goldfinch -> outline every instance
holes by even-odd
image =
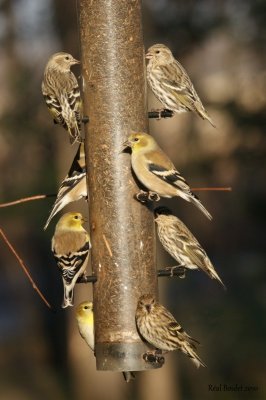
[[[137,305],[136,314],[136,322],[139,333],[146,341],[157,349],[164,351],[169,351],[178,350],[187,355],[196,366],[196,367],[205,366],[195,351],[196,349],[195,343],[199,343],[187,334],[177,322],[171,313],[162,305],[158,303],[152,295],[147,294],[140,297]]]
[[[73,293],[74,287],[78,278],[85,273],[85,271],[89,256],[89,251],[91,246],[89,233],[83,228],[84,219],[81,213],[75,212],[70,212],[63,215],[59,220],[56,226],[54,235],[52,239],[52,249],[57,265],[61,272],[64,290],[64,300],[62,305],[62,309],[73,305]]]
[[[214,128],[215,126],[213,122],[204,107],[187,73],[180,63],[174,58],[170,49],[166,46],[162,44],[155,44],[149,48],[146,54],[146,58],[149,60],[147,66],[147,78],[149,86],[157,99],[162,103],[165,108],[177,113],[192,111],[198,114],[203,120],[207,119]]]
[[[62,209],[67,205],[72,202],[80,200],[82,198],[87,199],[88,195],[87,193],[86,176],[86,167],[84,147],[84,143],[80,143],[78,150],[73,161],[70,169],[67,175],[60,185],[55,202],[52,209],[44,227],[44,231],[47,228],[52,218]]]
[[[222,285],[225,288],[224,284],[215,270],[211,262],[206,253],[197,240],[184,223],[174,215],[172,213],[167,207],[157,207],[154,211],[155,220],[157,227],[157,231],[159,239],[166,251],[178,262],[179,266],[190,269],[199,269],[205,272],[212,279],[218,280]]]
[[[196,195],[192,193],[188,184],[178,171],[176,170],[174,165],[171,161],[158,145],[153,137],[146,133],[132,133],[124,144],[127,147],[131,147],[132,151],[131,158],[131,165],[138,179],[146,188],[162,197],[170,198],[175,196],[179,196],[185,200],[191,202],[201,210],[205,214],[207,218],[212,219],[212,217],[199,200]]]
[[[83,301],[85,302],[80,303],[76,310],[76,319],[78,324],[78,328],[81,336],[85,341],[92,351],[94,352],[94,346],[95,348],[94,339],[94,322],[93,303],[88,301]],[[123,373],[124,379],[128,382],[135,378],[134,373],[130,371],[124,371]]]
[[[42,86],[42,92],[48,108],[55,122],[63,126],[69,133],[71,145],[72,143],[81,141],[81,114],[82,104],[80,95],[80,91],[76,77],[70,70],[71,66],[81,63],[70,54],[62,52],[52,54],[45,68]]]

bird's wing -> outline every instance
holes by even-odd
[[[87,196],[86,189],[86,183],[85,179],[86,175],[86,168],[84,150],[84,145],[85,144],[81,143],[75,156],[68,174],[62,182],[58,190],[57,197],[55,201],[51,212],[46,222],[44,229],[46,229],[54,215],[70,202],[77,200],[82,196],[85,197]],[[84,190],[80,187],[78,187],[78,194],[76,189],[78,185],[84,178]],[[80,194],[81,188],[84,193]]]
[[[54,256],[56,260],[58,266],[61,270],[61,272],[67,284],[71,283],[73,279],[79,271],[86,260],[91,246],[89,241],[87,241],[78,251],[66,254],[59,254],[55,252],[54,251]]]
[[[158,177],[169,184],[181,190],[190,194],[192,193],[189,188],[189,186],[187,182],[186,181],[176,169],[169,169],[157,164],[151,162],[149,163],[148,164],[148,168],[150,172],[151,172]]]
[[[205,262],[204,264],[205,259],[207,256],[205,252],[197,240],[194,236],[183,223],[181,225],[181,221],[177,221],[179,222],[176,222],[176,226],[175,230],[177,237],[176,244],[178,244],[178,247],[182,249],[188,256],[192,263],[193,264],[201,268],[204,268]]]
[[[56,122],[60,124],[64,125],[64,120],[62,116],[62,107],[57,97],[52,95],[45,94],[43,95],[48,108]]]
[[[177,94],[180,102],[184,103],[185,106],[187,106],[187,101],[189,105],[190,104],[189,100],[194,101],[200,101],[192,83],[187,73],[180,63],[176,61],[169,66],[162,66],[163,72],[160,83]]]
[[[181,340],[180,341],[188,340],[193,349],[196,350],[195,343],[199,344],[199,342],[195,339],[188,335],[181,326],[181,325],[176,322],[177,321],[173,321],[168,324],[168,328],[172,335],[177,337]]]

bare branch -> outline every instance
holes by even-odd
[[[10,250],[18,261],[21,267],[32,285],[33,288],[38,294],[46,305],[48,307],[51,309],[52,308],[51,306],[36,284],[35,283],[30,274],[25,264],[22,259],[21,259],[12,245],[6,236],[1,228],[0,229],[0,233],[4,241],[7,245]]]
[[[54,197],[57,195],[55,194],[40,194],[42,195],[38,195],[22,198],[10,202],[2,203],[0,204],[0,208],[8,207],[11,206],[26,202],[38,200],[44,199],[45,198]]]
[[[204,188],[191,188],[192,191],[232,191],[232,188],[230,187],[208,187]]]

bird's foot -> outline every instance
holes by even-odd
[[[142,203],[147,203],[149,201],[156,201],[156,202],[160,200],[160,196],[155,192],[149,191],[147,192],[142,190],[135,195],[136,199]]]
[[[89,121],[89,117],[87,116],[83,116],[81,120],[83,122],[81,123],[87,124]]]
[[[147,351],[147,352],[143,354],[143,358],[145,362],[150,363],[154,363],[163,365],[165,361],[164,357],[162,355],[160,350],[156,350],[154,351]]]
[[[152,201],[158,202],[160,199],[160,195],[159,197],[158,193],[151,191],[149,191],[148,194],[148,198],[151,202]]]
[[[142,203],[146,203],[148,200],[149,192],[146,192],[142,190],[138,192],[135,196],[138,201]]]
[[[186,275],[186,268],[181,265],[177,265],[179,266],[166,267],[165,270],[170,271],[170,277],[172,277],[177,274],[180,279],[184,279]]]
[[[163,118],[169,118],[173,117],[174,113],[172,110],[166,109],[155,109],[157,110],[153,110],[149,112],[148,113],[148,117],[151,118],[156,118],[154,119],[159,120]]]

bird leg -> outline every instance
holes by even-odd
[[[143,354],[143,358],[145,362],[150,363],[158,363],[162,365],[164,364],[165,360],[163,356],[162,355],[160,350],[156,350],[152,351],[147,351],[147,352]]]
[[[81,120],[83,124],[84,123],[85,124],[89,122],[89,117],[87,116],[83,116]]]
[[[152,201],[158,202],[160,199],[160,195],[159,197],[158,193],[151,191],[149,191],[148,194],[148,198],[151,202]]]
[[[158,110],[153,110],[149,112],[148,113],[148,118],[156,118],[156,120],[160,120],[162,118],[169,118],[173,117],[174,113],[172,110],[166,109],[156,109]]]
[[[142,203],[147,203],[149,201],[156,201],[156,202],[160,200],[160,196],[155,192],[149,191],[147,192],[142,190],[135,195],[136,199]]]
[[[165,270],[168,271],[170,270],[170,277],[174,277],[172,276],[177,275],[180,277],[178,278],[184,279],[186,275],[186,268],[182,265],[176,265],[178,266],[166,267]],[[178,271],[175,275],[174,273],[178,268]]]
[[[135,196],[137,200],[141,202],[141,203],[145,203],[149,200],[148,199],[149,192],[146,192],[142,190],[140,190]]]

